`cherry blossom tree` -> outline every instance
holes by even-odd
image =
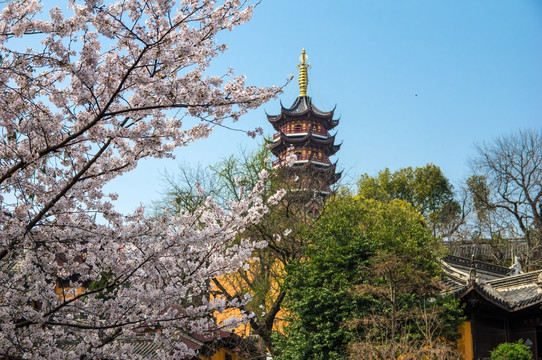
[[[160,357],[180,359],[190,352],[180,339],[185,332],[204,333],[213,326],[209,313],[240,305],[245,299],[211,299],[206,295],[210,279],[245,266],[256,248],[266,244],[237,236],[248,224],[257,221],[267,209],[260,197],[263,181],[239,201],[228,205],[227,211],[210,200],[195,212],[168,213],[147,219],[142,208],[127,216],[115,211],[112,203],[118,195],[104,193],[103,188],[112,179],[135,168],[140,159],[171,157],[174,149],[208,135],[216,125],[233,120],[275,96],[281,89],[246,86],[244,77],[235,75],[231,70],[221,76],[210,76],[208,68],[212,60],[227,48],[216,40],[216,34],[248,21],[254,6],[238,0],[123,0],[112,2],[97,0],[69,0],[64,8],[47,8],[37,0],[13,0],[2,5],[0,21],[0,357],[44,359],[137,358],[129,339],[145,336],[158,344]],[[187,118],[201,119],[194,127],[182,127]]]

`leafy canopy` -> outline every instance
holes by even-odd
[[[366,340],[375,311],[390,317],[392,311],[399,312],[416,307],[420,300],[433,296],[436,290],[435,281],[439,274],[439,267],[436,258],[438,251],[438,243],[424,223],[423,219],[412,205],[397,199],[383,202],[358,196],[345,196],[330,203],[314,229],[308,236],[310,245],[306,251],[307,258],[289,266],[286,284],[288,291],[286,302],[290,317],[284,336],[277,335],[278,359],[345,359],[350,345]],[[382,266],[384,261],[390,264],[389,260],[398,265],[393,271],[393,276]],[[387,342],[396,336],[382,331],[383,337],[377,340]],[[396,329],[400,329],[401,317],[394,318]],[[442,336],[445,332],[435,331],[431,336]],[[387,291],[393,287],[393,295]]]
[[[429,164],[423,167],[412,168],[412,167],[403,168],[395,172],[385,169],[379,172],[377,176],[373,177],[363,173],[357,183],[358,195],[371,199],[387,202],[393,199],[401,199],[411,204],[424,216],[431,227],[435,235],[447,236],[450,232],[454,231],[460,212],[460,205],[454,198],[453,187],[437,165]]]
[[[531,350],[524,344],[522,338],[515,343],[503,343],[499,345],[493,350],[491,352],[490,360],[531,360],[533,356]]]

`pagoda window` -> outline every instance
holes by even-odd
[[[302,130],[302,124],[296,124],[294,128],[294,132],[301,132]]]

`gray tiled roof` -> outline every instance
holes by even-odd
[[[234,346],[238,346],[237,342],[239,337],[232,333],[218,330],[213,336],[190,334],[179,331],[175,332],[177,336],[188,349],[196,351],[202,354],[208,354],[209,350],[212,353],[219,348],[225,346],[229,348],[227,344],[218,339],[226,339],[231,338],[235,344]],[[157,344],[153,339],[148,337],[143,334],[136,334],[131,337],[120,337],[114,340],[119,345],[131,345],[133,354],[144,359],[158,359],[158,350],[162,350],[166,352],[173,350],[173,345]],[[79,343],[75,341],[61,343],[60,346],[64,352],[68,352],[76,349]],[[193,357],[189,356],[184,359],[178,359],[180,360],[197,359],[199,357]],[[238,350],[232,348],[235,353]],[[252,349],[246,349],[250,351]],[[219,340],[218,342],[214,341]]]
[[[298,96],[295,100],[291,107],[287,108],[281,103],[281,114],[275,115],[267,115],[268,119],[272,121],[280,118],[283,112],[291,115],[302,114],[309,111],[309,110],[316,115],[327,118],[332,118],[334,113],[335,108],[330,111],[324,111],[317,108],[312,102],[311,98],[307,96]],[[338,123],[339,119],[330,119],[335,127]]]
[[[510,275],[510,271],[506,271],[507,268],[485,263],[478,262],[456,257],[447,257],[442,260],[442,266],[444,273],[444,283],[448,286],[448,291],[453,293],[460,297],[464,297],[473,291],[502,308],[510,312],[520,310],[537,304],[542,303],[542,270],[514,275]],[[470,265],[467,269],[466,263],[470,261]]]
[[[307,96],[300,96],[296,98],[293,104],[290,108],[285,108],[281,103],[281,107],[286,111],[290,113],[302,113],[310,109],[316,114],[323,116],[329,116],[333,114],[334,110],[328,112],[320,110],[316,106],[312,104],[311,98]]]
[[[140,336],[134,338],[127,339],[122,339],[116,340],[122,343],[130,344],[133,348],[133,354],[140,356],[146,359],[154,359],[158,358],[157,350],[161,349],[160,345],[156,344],[152,339],[146,339]],[[78,344],[77,342],[66,343],[61,346],[62,350],[68,352],[74,350]]]

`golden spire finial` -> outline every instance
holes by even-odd
[[[307,73],[307,69],[311,65],[305,61],[309,59],[305,52],[305,49],[302,49],[302,53],[299,59],[302,62],[296,67],[298,67],[300,71],[299,76],[300,96],[307,96],[308,77]]]

